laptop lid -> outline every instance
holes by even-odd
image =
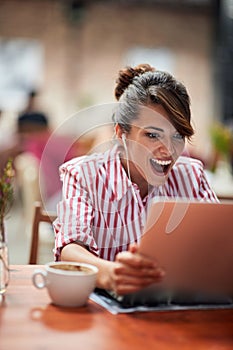
[[[179,200],[171,200],[169,201],[154,201],[150,208],[147,221],[142,238],[140,243],[139,252],[148,256],[154,257],[158,262],[159,266],[163,267],[166,273],[164,280],[160,283],[156,283],[152,289],[179,291],[190,293],[209,293],[212,295],[224,295],[233,296],[233,202],[211,203],[194,201],[194,202]]]

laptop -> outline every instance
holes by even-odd
[[[108,292],[111,298],[116,299],[122,306],[129,307],[140,305],[152,305],[171,304],[184,305],[207,304],[233,304],[233,202],[229,201],[218,203],[179,200],[175,200],[155,200],[151,205],[139,248],[140,253],[155,258],[160,266],[165,270],[166,274],[162,282],[158,283],[134,293],[123,296],[118,296],[111,292]]]

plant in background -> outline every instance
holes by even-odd
[[[212,143],[216,151],[225,156],[229,156],[230,152],[231,152],[231,148],[233,144],[233,135],[230,129],[226,126],[219,123],[216,123],[212,126],[211,131],[211,135]]]
[[[216,166],[217,161],[221,159],[230,163],[231,155],[232,157],[233,145],[233,133],[231,129],[225,125],[224,125],[220,123],[217,123],[213,124],[210,130],[210,135],[215,154],[215,160],[214,169]]]
[[[3,170],[2,174],[0,174],[0,241],[5,241],[5,231],[4,222],[6,214],[8,213],[12,205],[13,201],[14,192],[13,187],[14,171],[13,166],[11,158],[10,160],[8,160],[4,169]]]

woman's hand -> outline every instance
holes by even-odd
[[[112,288],[117,294],[121,295],[129,293],[134,292],[153,283],[161,281],[165,273],[158,265],[157,262],[149,258],[138,253],[138,245],[134,243],[130,246],[128,251],[117,254],[114,265],[112,265]]]
[[[97,279],[97,287],[105,289],[109,289],[114,291],[118,294],[121,295],[134,292],[153,283],[161,281],[164,274],[163,270],[158,266],[157,262],[138,253],[138,244],[131,244],[128,251],[117,254],[115,261],[108,261],[97,257],[80,245],[75,243],[70,243],[63,248],[61,254],[62,261],[79,261],[95,265],[98,267],[99,271]]]

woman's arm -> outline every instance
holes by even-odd
[[[141,255],[137,252],[139,247],[135,244],[132,244],[127,252],[122,252],[117,255],[114,262],[102,259],[94,255],[80,245],[75,243],[67,244],[62,250],[61,255],[61,260],[66,261],[75,261],[92,264],[98,267],[99,271],[97,278],[97,287],[114,291],[118,294],[121,295],[134,292],[153,283],[158,282],[162,279],[164,273],[154,260]]]

